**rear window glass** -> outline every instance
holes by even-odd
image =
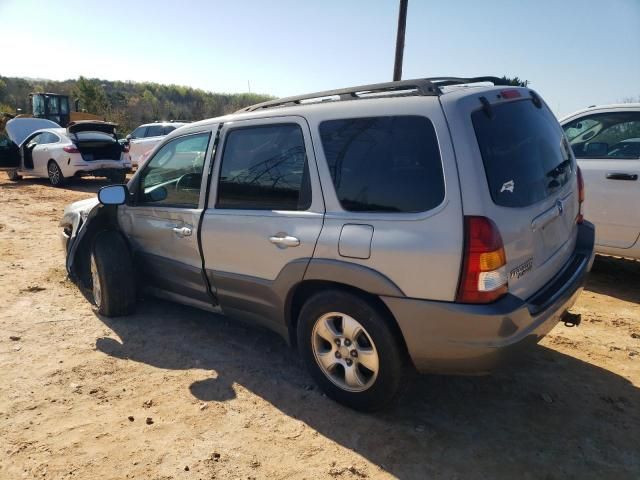
[[[338,198],[343,208],[349,211],[374,212],[420,212],[429,210],[442,203],[445,193],[443,173],[436,133],[431,121],[422,116],[388,116],[324,121],[320,125],[320,133],[324,151]]]
[[[575,169],[568,144],[556,119],[546,107],[538,108],[529,99],[492,106],[492,118],[481,109],[472,113],[472,120],[483,161],[492,199],[496,205],[508,207],[525,207],[543,200],[568,183]]]

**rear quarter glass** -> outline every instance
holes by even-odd
[[[496,205],[507,207],[527,207],[548,198],[568,183],[575,173],[576,167],[562,129],[553,115],[544,104],[540,109],[529,98],[492,106],[491,116],[481,109],[470,114],[484,165],[491,196]]]
[[[343,210],[355,212],[385,212],[412,213],[428,211],[440,205],[444,199],[445,192],[443,171],[438,142],[433,124],[428,118],[420,116],[398,115],[328,120],[321,123],[319,128],[324,152],[338,198]]]

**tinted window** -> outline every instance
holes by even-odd
[[[167,135],[177,128],[173,126],[164,126],[162,130],[162,135]]]
[[[307,210],[311,204],[309,179],[303,135],[299,126],[294,124],[281,124],[277,125],[245,128],[230,131],[227,135],[223,153],[218,190],[217,208],[277,210]]]
[[[538,108],[529,99],[492,106],[492,118],[482,110],[475,111],[471,116],[483,161],[492,199],[498,205],[508,207],[525,207],[545,199],[566,184],[572,176],[575,169],[566,139],[556,119],[546,107]]]
[[[206,133],[176,138],[165,145],[147,162],[140,177],[140,197],[137,203],[142,204],[164,205],[187,208],[196,208],[198,205],[204,161],[210,134]]]
[[[144,138],[147,127],[138,127],[138,128],[134,130],[131,134],[131,137],[134,138]]]
[[[146,137],[162,136],[163,134],[163,126],[159,125],[154,125],[147,127],[147,130]]]
[[[416,116],[393,116],[334,120],[322,122],[320,128],[322,144],[339,201],[345,210],[375,212],[422,212],[436,207],[443,201],[445,192],[442,167],[438,143],[433,125],[427,118]]]
[[[567,123],[563,127],[576,157],[581,158],[640,158],[640,112],[627,112],[621,111],[587,116]]]

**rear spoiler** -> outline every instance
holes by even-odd
[[[106,133],[115,136],[116,129],[118,126],[117,124],[109,122],[92,120],[86,120],[82,121],[78,121],[69,123],[67,127],[67,131],[71,134],[76,134],[76,133],[89,131]]]

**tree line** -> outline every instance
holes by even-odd
[[[30,113],[29,94],[36,92],[47,92],[68,95],[72,111],[77,100],[79,109],[119,124],[121,133],[128,133],[142,123],[166,120],[181,120],[194,121],[230,113],[247,106],[274,98],[267,95],[248,93],[231,94],[210,92],[185,86],[169,85],[147,82],[113,81],[82,77],[61,81],[0,76],[0,111],[12,114],[21,113]]]

